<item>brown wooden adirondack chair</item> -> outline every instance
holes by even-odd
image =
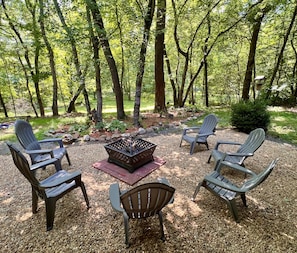
[[[162,209],[169,203],[173,203],[173,197],[175,189],[169,185],[168,181],[163,177],[159,182],[142,184],[130,190],[126,191],[121,191],[118,183],[111,184],[109,193],[111,205],[114,210],[123,214],[125,230],[125,242],[128,248],[129,246],[129,219],[141,219],[156,215],[157,214],[159,218],[161,233],[161,239],[165,242],[165,237],[163,228],[163,224]]]

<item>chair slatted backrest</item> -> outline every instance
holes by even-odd
[[[245,191],[248,191],[256,187],[262,183],[262,182],[266,180],[266,179],[270,174],[273,170],[279,159],[274,159],[267,168],[257,175],[248,180],[242,185],[241,189]]]
[[[32,185],[37,189],[38,189],[39,183],[37,179],[35,178],[34,173],[30,170],[30,166],[26,158],[25,157],[13,144],[7,143],[8,146],[10,150],[13,160],[15,164],[18,169],[31,184]]]
[[[265,132],[262,128],[258,128],[252,131],[251,131],[248,137],[238,150],[237,153],[253,153],[261,146],[265,139]]]
[[[175,189],[165,184],[156,182],[157,183],[149,183],[141,185],[121,195],[121,201],[124,208],[129,218],[136,219],[145,218],[156,214],[161,211],[161,209],[165,206],[172,200]]]
[[[206,116],[199,130],[199,134],[200,134],[208,133],[213,132],[214,134],[216,126],[218,122],[218,121],[217,117],[213,114],[210,114]]]
[[[20,143],[23,147],[24,148],[26,149],[31,143],[38,142],[33,132],[32,126],[26,121],[17,119],[15,123],[15,132]]]

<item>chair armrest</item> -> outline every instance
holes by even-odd
[[[81,173],[79,170],[71,173],[67,172],[63,170],[60,170],[51,176],[40,182],[40,187],[45,188],[51,188],[56,187],[65,183],[69,183],[76,179],[76,178],[81,177]]]
[[[50,159],[34,164],[30,166],[30,170],[33,171],[37,169],[43,168],[49,165],[54,164],[58,161],[56,158],[51,158],[53,159]]]
[[[242,145],[242,143],[230,141],[221,140],[217,141],[217,142],[214,149],[217,150],[218,150],[220,144],[221,145]]]
[[[204,180],[215,185],[224,189],[229,190],[235,192],[241,193],[245,193],[246,191],[234,185],[228,184],[213,177],[209,175],[205,176]]]
[[[111,205],[114,210],[118,212],[124,212],[124,210],[121,206],[120,197],[120,191],[119,184],[117,183],[113,183],[115,184],[110,185],[109,192],[109,197]]]
[[[158,182],[165,184],[169,186],[170,186],[170,184],[167,178],[158,178]]]
[[[237,164],[232,163],[227,161],[221,161],[219,164],[217,169],[215,170],[219,171],[222,166],[226,166],[228,167],[244,173],[254,176],[257,174],[252,171],[244,167]]]
[[[26,153],[30,155],[33,154],[50,154],[52,158],[53,156],[54,158],[53,151],[54,150],[48,149],[42,149],[38,150],[25,150]]]
[[[210,132],[208,133],[199,134],[196,136],[201,137],[207,136],[214,135],[216,134],[214,132]]]
[[[253,153],[234,153],[226,152],[226,155],[231,156],[239,156],[240,157],[253,156]]]
[[[189,130],[196,131],[200,129],[200,127],[198,126],[194,126],[196,127],[188,127],[183,129],[183,135],[185,135]]]
[[[41,144],[44,143],[46,143],[57,142],[61,148],[63,147],[63,143],[61,138],[48,138],[50,139],[45,139],[37,141]]]

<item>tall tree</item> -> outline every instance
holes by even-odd
[[[59,115],[58,110],[58,84],[56,71],[54,53],[51,45],[47,37],[44,22],[44,4],[43,0],[39,0],[39,10],[40,8],[39,22],[42,36],[48,52],[50,68],[51,70],[51,75],[53,83],[53,91],[52,108],[53,116],[57,116]]]
[[[31,62],[29,54],[29,50],[27,45],[24,41],[22,37],[20,32],[18,31],[17,27],[13,22],[8,13],[5,2],[6,1],[2,0],[1,3],[2,6],[6,17],[10,27],[16,36],[19,42],[22,46],[24,50],[24,57],[28,66],[33,83],[34,83],[37,100],[41,116],[45,116],[44,108],[43,104],[39,87],[39,73],[38,62],[40,47],[38,36],[36,29],[36,5],[28,5],[29,2],[26,2],[29,10],[32,16],[33,22],[33,33],[35,40],[36,46],[35,44],[35,49],[34,54],[35,58],[34,60],[35,66],[32,65]]]
[[[124,110],[123,93],[119,78],[118,72],[115,60],[113,56],[112,52],[110,48],[109,42],[106,31],[104,25],[100,10],[96,2],[96,0],[86,0],[89,9],[91,10],[93,18],[94,24],[95,29],[98,35],[100,43],[102,48],[107,62],[109,67],[113,83],[113,90],[115,94],[116,97],[117,115],[118,120],[123,119],[126,117]]]
[[[96,91],[97,107],[95,112],[91,112],[96,114],[93,117],[96,125],[97,122],[102,122],[103,117],[102,114],[103,103],[102,98],[101,76],[100,62],[99,53],[99,47],[100,45],[98,37],[94,34],[91,15],[90,10],[87,4],[86,9],[86,11],[88,24],[89,32],[91,40],[93,53],[93,61],[95,72],[95,81]]]
[[[133,118],[133,122],[134,126],[140,126],[139,117],[140,119],[140,107],[141,101],[142,83],[144,72],[146,56],[147,48],[149,40],[150,34],[150,30],[153,19],[155,7],[155,0],[149,0],[147,8],[146,13],[144,16],[144,23],[143,36],[139,57],[139,67],[136,79],[135,96],[134,109]]]
[[[79,81],[79,87],[78,89],[71,100],[68,107],[67,112],[69,113],[75,110],[75,102],[81,92],[85,90],[85,79],[81,69],[81,65],[79,59],[78,54],[75,37],[74,36],[71,29],[67,24],[59,4],[57,0],[53,0],[58,15],[63,27],[66,32],[71,45],[74,64],[75,65],[76,73],[77,77]],[[84,95],[86,107],[88,114],[91,114],[91,110],[89,100],[88,102],[88,97],[85,92]]]
[[[268,91],[266,95],[266,99],[268,99],[270,96],[271,92],[271,88],[275,78],[280,65],[287,42],[292,29],[296,18],[297,12],[297,1],[295,1],[295,7],[292,16],[290,24],[286,32],[281,49],[278,55],[276,64],[275,64],[270,80],[268,87]]]
[[[155,48],[155,105],[154,112],[168,112],[165,104],[165,91],[164,68],[164,52],[165,48],[164,43],[165,32],[166,16],[166,0],[157,0],[157,14],[156,25]]]

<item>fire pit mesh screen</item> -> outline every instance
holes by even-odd
[[[140,139],[121,139],[109,144],[104,146],[106,150],[109,155],[108,161],[116,164],[126,169],[132,173],[136,169],[149,162],[153,160],[153,153],[156,147],[156,145],[147,141]]]

